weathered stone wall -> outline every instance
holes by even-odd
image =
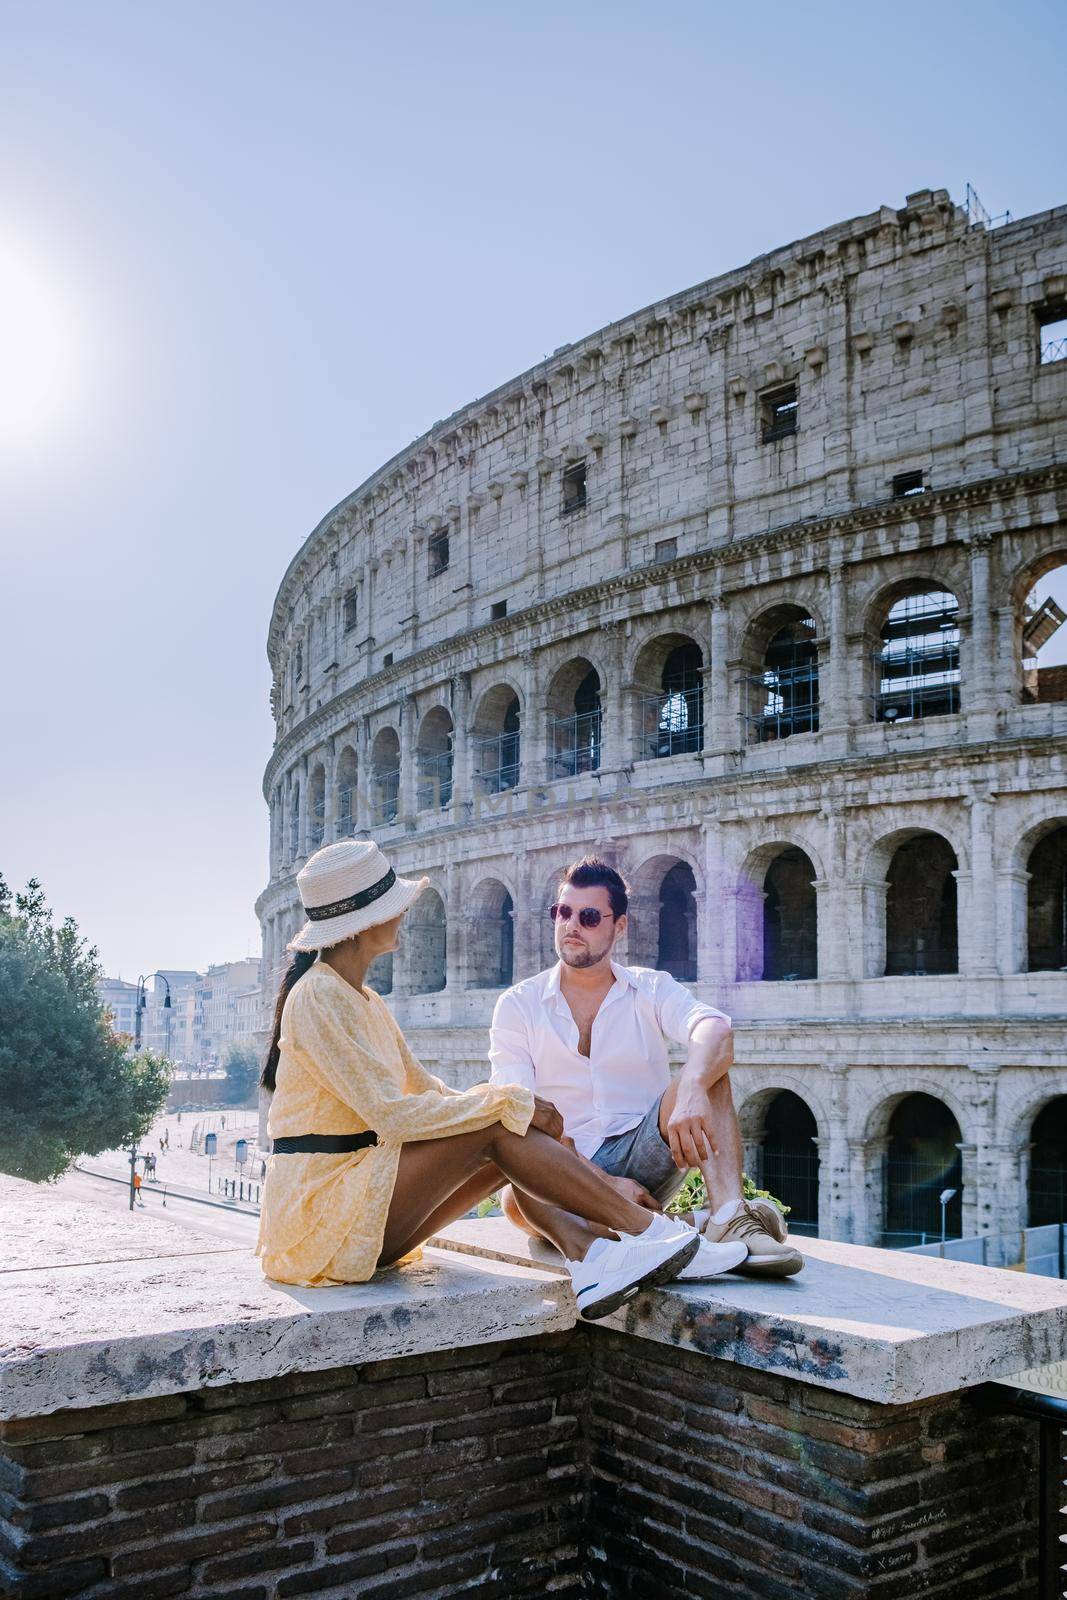
[[[325,517],[289,566],[269,629],[277,739],[263,781],[271,812],[271,878],[259,901],[269,994],[299,920],[294,875],[318,842],[370,829],[402,871],[427,873],[444,906],[443,990],[440,929],[407,927],[390,1000],[415,1049],[450,1083],[483,1077],[503,894],[511,896],[515,979],[552,960],[547,911],[562,863],[593,848],[615,860],[634,884],[634,921],[623,958],[655,963],[660,894],[666,875],[683,863],[694,878],[695,990],[735,1018],[739,1042],[735,1089],[755,1158],[767,1090],[794,1089],[818,1122],[821,1232],[864,1242],[881,1236],[885,1135],[894,1103],[907,1090],[939,1096],[957,1118],[963,1149],[963,1231],[1007,1234],[1026,1224],[1030,1131],[1040,1107],[1067,1089],[1062,1050],[1067,981],[1059,971],[1029,971],[1027,877],[1033,847],[1067,820],[1067,702],[1029,693],[1020,636],[1025,596],[1038,577],[1065,561],[1067,362],[1039,363],[1037,313],[1067,293],[1067,207],[990,230],[973,226],[943,191],[925,192],[790,245],[591,335],[431,429]],[[876,716],[874,660],[888,606],[909,584],[949,591],[958,601],[960,709],[891,723]],[[886,976],[887,882],[895,850],[917,830],[939,835],[956,862],[958,973]],[[757,737],[752,684],[775,626],[800,612],[809,617],[819,676],[819,727],[769,741]],[[763,982],[763,901],[774,860],[799,849],[814,871],[816,978]],[[672,648],[687,642],[700,652],[701,733],[665,755],[648,736],[647,706]],[[595,770],[560,777],[552,727],[588,666],[599,675],[602,721]],[[519,779],[502,794],[486,791],[481,738],[502,735],[509,701],[518,702]],[[764,443],[766,399],[787,383],[797,390],[797,432]],[[452,796],[434,796],[431,766],[452,728]],[[579,460],[586,470],[586,503],[564,510],[563,472]],[[926,493],[894,499],[894,476],[921,471]],[[387,778],[396,793],[396,818],[378,812]],[[428,553],[447,536],[449,565],[437,572]]]
[[[974,1398],[956,1395],[919,1404],[885,1406],[602,1329],[230,1386],[0,1424],[0,1591],[14,1600],[138,1600],[146,1594],[204,1600],[281,1600],[307,1594],[386,1600],[474,1592],[486,1598],[555,1593],[751,1600],[907,1600],[920,1595],[950,1600],[1029,1600],[1036,1557],[1035,1426],[1021,1419],[985,1416]]]
[[[571,1334],[324,1371],[0,1424],[0,1592],[14,1600],[126,1600],[182,1595],[194,1600],[281,1600],[302,1595],[359,1595],[367,1600],[438,1596],[472,1588],[486,1598],[544,1594],[546,1573],[555,1593],[579,1592],[582,1495],[581,1428],[589,1365],[584,1329]]]

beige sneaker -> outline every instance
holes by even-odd
[[[710,1217],[704,1228],[704,1237],[711,1242],[743,1242],[748,1250],[747,1257],[733,1270],[755,1276],[766,1277],[786,1277],[803,1270],[804,1258],[788,1239],[784,1218],[771,1202],[763,1200],[746,1201],[740,1200],[732,1216],[725,1223],[716,1223]]]

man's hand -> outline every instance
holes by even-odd
[[[700,1167],[718,1153],[713,1134],[710,1103],[707,1093],[700,1086],[680,1083],[675,1107],[667,1123],[667,1136],[675,1166],[684,1171],[692,1167]]]
[[[552,1103],[535,1095],[533,1116],[529,1126],[547,1134],[553,1139],[558,1141],[563,1138],[564,1125],[561,1115]]]
[[[651,1211],[662,1212],[662,1206],[648,1190],[638,1182],[629,1178],[600,1173],[624,1198]]]

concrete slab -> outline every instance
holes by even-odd
[[[201,1245],[186,1227],[139,1215],[132,1233],[122,1215],[67,1201],[38,1186],[6,1178],[0,1182],[4,1267],[0,1275],[0,1420],[149,1397],[544,1333],[572,1327],[575,1315],[569,1284],[545,1271],[429,1250],[420,1264],[376,1275],[370,1284],[308,1290],[268,1281],[251,1249]]]
[[[883,1403],[901,1403],[969,1387],[1028,1368],[1067,1359],[1067,1283],[997,1269],[815,1239],[796,1240],[807,1261],[804,1271],[791,1279],[769,1283],[731,1273],[706,1285],[688,1284],[641,1296],[603,1324],[643,1337],[759,1368],[794,1375],[804,1381]],[[548,1246],[536,1244],[502,1218],[457,1222],[435,1238],[435,1245],[510,1264],[562,1271],[561,1259]]]

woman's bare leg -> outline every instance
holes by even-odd
[[[396,1253],[395,1260],[406,1254],[425,1239],[434,1235],[451,1223],[462,1217],[472,1208],[501,1188],[504,1181],[502,1173],[491,1163],[457,1189],[424,1219],[419,1230],[419,1237],[406,1242]]]
[[[491,1162],[510,1181],[537,1200],[600,1226],[611,1235],[620,1232],[640,1234],[648,1227],[652,1214],[620,1195],[595,1167],[536,1129],[520,1137],[496,1123],[482,1130],[403,1145],[378,1264],[388,1264],[427,1237],[429,1221]],[[582,1256],[597,1233],[554,1226],[548,1236],[565,1255]]]
[[[572,1259],[582,1258],[594,1238],[611,1236],[611,1230],[602,1225],[589,1222],[573,1213],[537,1201],[524,1192],[518,1192],[509,1184],[501,1193],[501,1204],[504,1215],[514,1224],[532,1237],[553,1242],[562,1237],[567,1242],[563,1252]]]

